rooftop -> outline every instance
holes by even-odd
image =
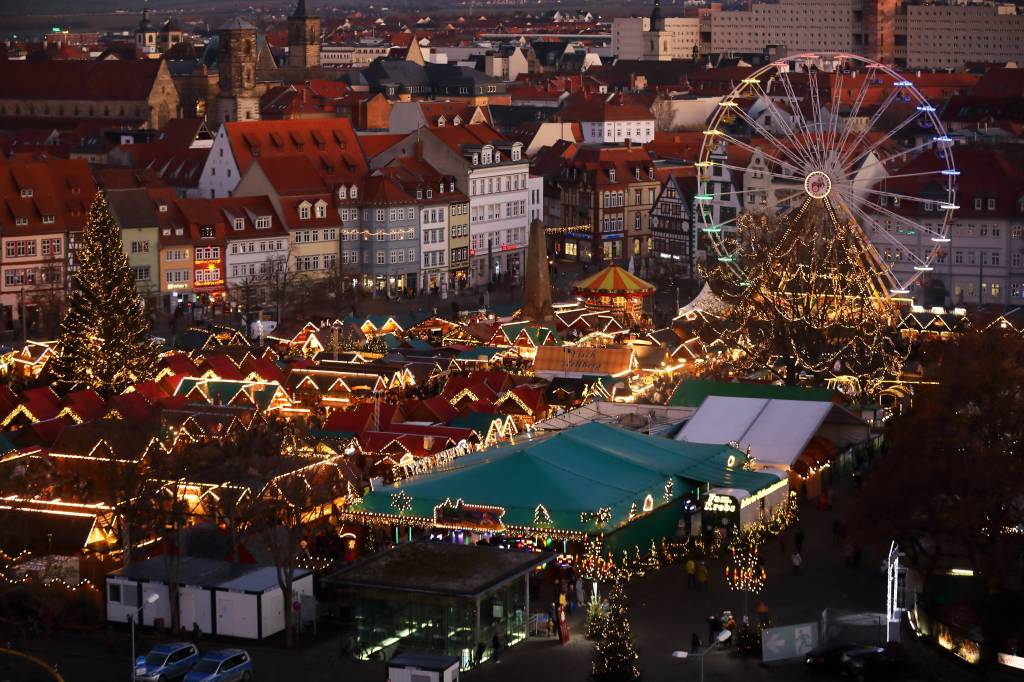
[[[416,542],[404,544],[368,557],[330,576],[328,580],[337,585],[469,597],[475,597],[519,577],[552,558],[551,553],[500,549],[496,547],[460,545],[436,542]]]

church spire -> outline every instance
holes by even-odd
[[[650,31],[664,31],[664,20],[661,9],[661,4],[660,0],[654,0],[654,6],[650,16]]]
[[[312,14],[308,5],[308,0],[298,0],[296,8],[291,16],[294,18],[306,18],[312,16]]]

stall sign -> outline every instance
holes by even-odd
[[[733,497],[711,493],[706,500],[704,506],[704,511],[724,513],[735,513],[739,510]]]
[[[447,498],[443,503],[434,508],[434,525],[441,528],[459,529],[482,532],[503,532],[505,528],[502,519],[505,513],[503,508],[490,506],[467,504],[460,499],[453,503]]]

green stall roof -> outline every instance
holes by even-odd
[[[683,380],[666,404],[672,406],[699,407],[708,396],[795,400],[819,402],[832,402],[834,393],[829,389],[774,385],[770,384],[728,382],[701,380]]]
[[[552,435],[493,448],[459,458],[444,471],[411,479],[371,492],[351,510],[397,515],[392,496],[402,491],[409,500],[408,516],[432,519],[435,506],[447,501],[504,508],[503,525],[533,527],[536,507],[542,504],[550,514],[554,529],[575,532],[591,532],[599,530],[592,520],[582,521],[580,514],[609,508],[612,520],[600,530],[608,533],[629,523],[632,505],[639,512],[647,495],[651,495],[656,509],[683,497],[702,484],[742,489],[754,493],[779,481],[774,475],[742,469],[748,457],[728,445],[705,445],[653,437],[593,421]],[[666,497],[666,483],[672,481],[671,493]],[[727,465],[732,456],[733,468]]]

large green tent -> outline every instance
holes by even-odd
[[[401,525],[434,526],[496,531],[519,535],[577,538],[604,533],[608,545],[625,548],[673,537],[682,511],[681,499],[709,488],[743,489],[753,494],[778,482],[777,476],[743,468],[748,459],[742,452],[726,445],[707,445],[658,438],[592,421],[551,435],[522,440],[459,458],[444,470],[374,490],[347,511],[352,519]]]
[[[810,388],[760,383],[727,382],[696,379],[689,379],[681,382],[668,401],[668,406],[687,407],[699,407],[708,396],[797,400],[819,402],[829,402],[833,401],[834,391],[826,388]]]

